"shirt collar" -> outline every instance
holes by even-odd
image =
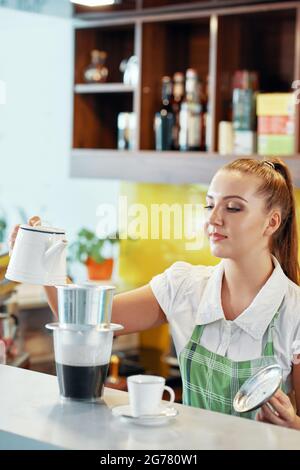
[[[281,304],[287,290],[288,280],[276,258],[272,256],[274,267],[272,274],[253,300],[251,304],[232,322],[249,334],[255,339],[261,339]],[[226,320],[224,314],[221,302],[221,289],[224,270],[224,261],[221,261],[215,268],[211,276],[208,281],[196,315],[196,324],[208,324],[220,320]]]

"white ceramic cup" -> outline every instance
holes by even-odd
[[[144,415],[153,415],[159,413],[159,407],[161,403],[164,390],[168,391],[170,395],[169,404],[173,403],[175,399],[175,394],[172,388],[165,385],[165,378],[160,376],[148,375],[134,375],[127,378],[127,382],[131,412],[132,416],[137,417]]]

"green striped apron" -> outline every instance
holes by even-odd
[[[236,413],[233,407],[233,400],[237,392],[246,379],[247,379],[260,370],[262,367],[276,363],[273,344],[273,331],[274,325],[279,313],[279,310],[274,316],[267,330],[267,342],[265,346],[261,357],[257,359],[241,361],[236,362],[228,358],[212,352],[200,345],[200,341],[204,330],[205,325],[196,325],[189,341],[179,356],[179,362],[183,385],[183,404],[187,405],[247,418],[255,419],[256,410],[248,413]]]

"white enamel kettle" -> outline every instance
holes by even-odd
[[[20,225],[5,277],[10,280],[32,284],[46,285],[66,284],[66,252],[67,242],[64,230],[60,229],[41,226]]]

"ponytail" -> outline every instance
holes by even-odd
[[[286,274],[291,280],[297,284],[300,282],[300,271],[298,259],[298,239],[296,213],[296,206],[291,175],[289,169],[281,160],[274,158],[271,160],[275,167],[275,171],[281,174],[285,181],[288,191],[288,197],[286,201],[284,199],[280,202],[282,206],[286,206],[285,217],[282,221],[281,225],[272,238],[272,244],[271,249],[273,254],[277,258]]]

